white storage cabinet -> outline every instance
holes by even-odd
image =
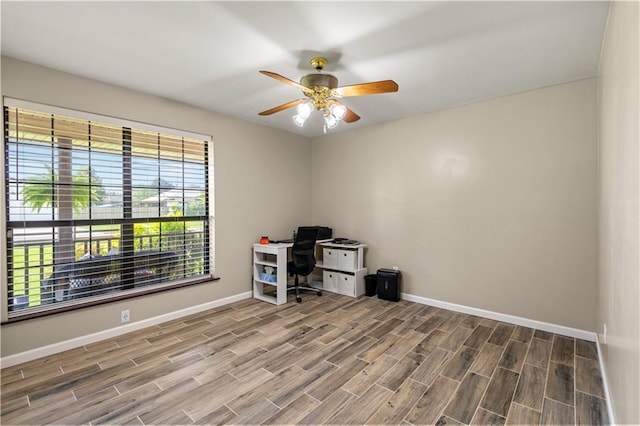
[[[365,293],[364,277],[367,273],[367,268],[364,267],[364,254],[365,244],[351,245],[345,245],[330,243],[320,243],[322,250],[322,261],[317,263],[317,267],[323,270],[322,281],[322,290],[333,292],[353,297],[358,297]]]

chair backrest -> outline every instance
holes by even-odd
[[[315,247],[317,236],[319,231],[317,227],[303,227],[298,228],[296,236],[291,251],[292,260],[299,275],[307,275],[311,273],[315,267],[316,262],[315,255]]]

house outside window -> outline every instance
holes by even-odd
[[[5,198],[7,273],[7,304],[9,321],[199,283],[211,279],[213,270],[212,153],[210,137],[5,98],[4,117]]]

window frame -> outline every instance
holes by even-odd
[[[2,286],[2,308],[1,323],[11,323],[33,318],[86,308],[92,306],[167,291],[219,280],[215,275],[215,227],[214,216],[215,200],[213,139],[211,136],[119,118],[11,98],[5,96],[2,103],[3,109],[3,148],[0,154],[0,164],[2,191],[0,195],[0,204],[3,208],[0,214],[0,232],[3,236],[0,240],[0,247],[5,255],[0,261],[0,282]],[[203,234],[208,243],[204,247],[204,273],[195,277],[162,282],[135,288],[131,287],[124,287],[118,291],[102,295],[91,295],[85,298],[30,307],[26,309],[9,311],[10,301],[9,286],[14,272],[9,270],[10,230],[10,205],[7,195],[9,181],[9,171],[5,136],[9,125],[5,111],[5,107],[36,111],[41,113],[64,116],[79,120],[83,120],[116,126],[122,129],[124,134],[126,130],[145,131],[173,137],[201,140],[203,142],[204,156],[204,170],[206,210],[202,216]],[[103,221],[107,221],[111,224],[136,223],[159,223],[178,222],[187,223],[192,216],[169,218],[163,216],[153,217],[127,217],[123,210],[123,219],[75,219],[71,221],[73,226],[86,225],[96,225]],[[37,221],[43,226],[60,226],[60,222],[68,222],[58,219],[47,221]],[[123,150],[122,157],[124,166],[127,154]],[[129,243],[133,245],[135,238],[132,233]],[[133,207],[133,201],[129,200],[129,208]],[[129,162],[134,156],[129,152]],[[122,189],[127,185],[123,181]],[[129,192],[132,187],[129,181]],[[182,165],[185,160],[183,153]]]

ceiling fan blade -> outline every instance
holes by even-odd
[[[359,120],[361,117],[351,110],[352,109],[347,108],[347,111],[344,118],[343,117],[343,121],[347,123],[351,123]]]
[[[398,91],[398,86],[396,82],[392,80],[383,80],[383,81],[364,83],[340,87],[333,90],[334,96],[342,97],[357,96],[363,95],[396,92]]]
[[[305,92],[309,90],[308,88],[294,81],[280,75],[279,74],[268,71],[260,70],[259,72],[265,75],[284,83],[297,88]]]
[[[274,114],[275,113],[295,106],[306,101],[306,99],[298,99],[300,100],[295,100],[273,108],[261,112],[258,114],[262,116]]]

